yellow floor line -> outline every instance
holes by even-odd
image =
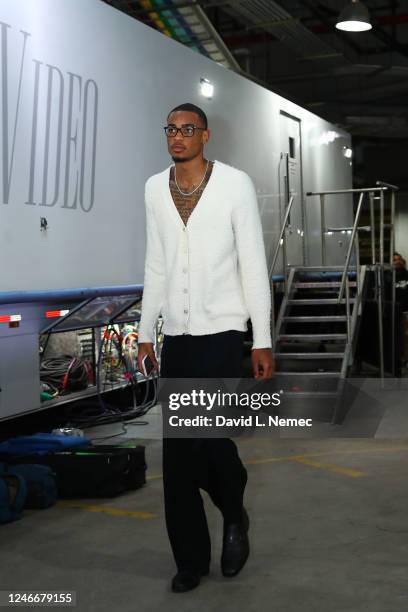
[[[362,454],[381,453],[385,453],[389,452],[391,453],[395,453],[403,451],[408,451],[408,445],[404,446],[384,447],[374,447],[371,449],[356,449],[332,450],[328,450],[318,454]]]
[[[403,446],[399,447],[393,447],[366,449],[355,449],[333,450],[329,449],[325,451],[321,451],[313,453],[306,453],[299,455],[290,455],[273,457],[269,458],[248,460],[244,463],[251,465],[274,462],[284,461],[298,458],[309,457],[318,457],[328,455],[364,454],[370,454],[391,452],[391,453],[403,451],[408,451],[408,446]]]
[[[335,472],[352,477],[360,477],[366,475],[362,472],[351,468],[344,468],[331,464],[324,464],[314,460],[311,458],[314,457],[324,455],[328,453],[310,453],[312,454],[296,455],[291,455],[254,460],[245,461],[244,464],[249,465],[256,465],[277,462],[295,462],[310,466]]]
[[[279,456],[267,458],[247,460],[242,462],[246,465],[254,465],[268,463],[278,462],[282,462],[292,460],[299,458],[302,458],[306,456],[310,456],[311,455],[293,455]],[[317,455],[312,455],[312,456],[316,456]]]
[[[310,466],[316,468],[321,469],[355,478],[366,476],[363,472],[355,469],[342,467],[336,465],[323,463],[310,459],[306,457],[297,457],[291,459],[291,460],[304,465]]]
[[[288,455],[259,459],[255,459],[244,461],[244,465],[257,465],[278,462],[285,462],[290,461],[316,468],[321,469],[355,478],[361,477],[367,475],[363,472],[355,469],[315,461],[313,458],[332,454],[342,455],[355,454],[369,454],[393,452],[408,451],[408,444],[407,446],[374,448],[370,449],[359,449],[329,450],[312,453],[307,453],[300,455]],[[157,518],[156,514],[146,512],[130,511],[112,507],[87,504],[80,501],[57,501],[58,506],[69,508],[76,508],[85,510],[91,512],[105,513],[111,516],[126,516],[141,520],[147,520]],[[147,481],[162,479],[162,473],[145,477]]]
[[[130,511],[112,507],[103,506],[88,504],[82,502],[60,501],[56,505],[68,508],[76,508],[84,510],[90,512],[95,512],[107,514],[111,516],[125,516],[137,519],[147,520],[157,518],[157,515],[152,513],[146,512]]]
[[[391,447],[384,447],[368,449],[359,449],[329,450],[312,453],[305,453],[301,455],[288,455],[257,459],[243,461],[244,465],[254,465],[271,463],[275,462],[296,461],[305,463],[305,459],[333,454],[341,455],[356,454],[369,454],[393,452],[408,451],[408,444],[407,446]],[[341,468],[339,467],[337,471],[344,470],[358,473],[359,476],[365,473],[349,468]],[[147,476],[145,480],[154,480],[162,478],[162,474]],[[336,466],[331,466],[331,468],[338,467]],[[340,473],[345,473],[344,471]]]

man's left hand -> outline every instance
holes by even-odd
[[[272,378],[273,374],[275,370],[275,361],[273,357],[272,350],[271,348],[257,348],[252,350],[252,364],[254,377],[259,380],[265,379]]]

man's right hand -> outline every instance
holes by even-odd
[[[138,343],[138,351],[137,366],[139,371],[143,373],[142,364],[142,360],[146,354],[148,355],[152,361],[154,365],[154,371],[159,371],[159,365],[156,358],[153,346],[153,343]]]

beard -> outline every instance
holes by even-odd
[[[185,156],[177,155],[171,155],[173,162],[177,163],[181,163],[188,162],[192,160],[196,157],[197,157],[197,153],[191,155],[185,154]]]

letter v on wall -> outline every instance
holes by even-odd
[[[18,89],[14,115],[14,124],[12,128],[11,148],[10,150],[9,131],[9,107],[8,101],[9,99],[8,84],[8,51],[7,28],[12,27],[8,24],[0,22],[1,67],[1,85],[2,93],[1,97],[2,111],[2,119],[1,123],[2,127],[1,141],[2,165],[2,185],[3,203],[8,205],[9,201],[14,157],[16,135],[21,95],[21,90],[25,53],[27,38],[32,35],[20,29],[20,31],[23,36],[22,50],[19,70]]]

